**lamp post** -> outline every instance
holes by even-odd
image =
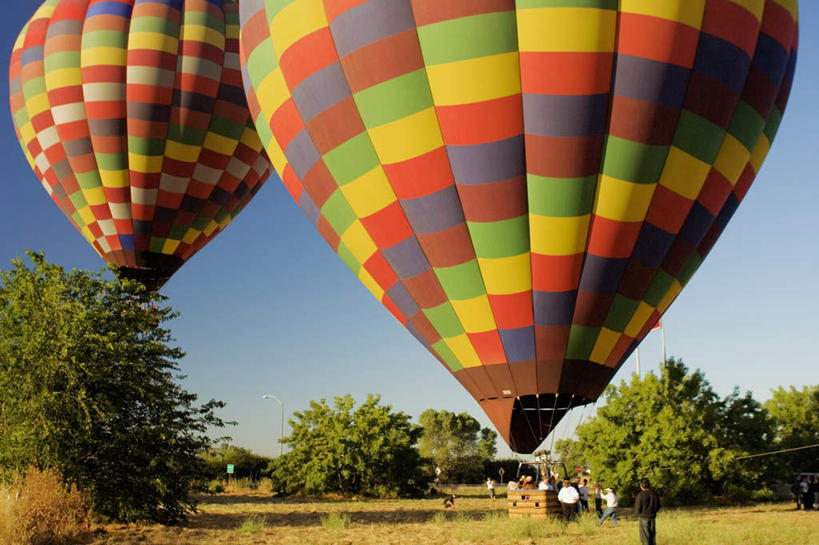
[[[264,399],[272,399],[279,403],[281,410],[281,416],[280,439],[280,452],[279,456],[281,457],[283,452],[283,445],[282,438],[283,440],[284,417],[284,402],[282,401],[276,396],[272,394],[266,394],[261,397]]]

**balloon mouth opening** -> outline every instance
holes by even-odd
[[[523,453],[533,453],[555,429],[559,423],[573,408],[591,403],[594,401],[578,395],[562,394],[535,394],[521,396],[515,399],[510,418],[509,445],[514,452]]]
[[[170,278],[175,271],[168,271],[146,268],[118,267],[118,277],[121,279],[129,279],[138,281],[145,286],[148,291],[159,291]]]

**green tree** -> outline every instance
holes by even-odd
[[[670,359],[661,366],[660,377],[650,373],[641,381],[635,374],[630,383],[609,386],[606,392],[606,404],[598,408],[596,416],[577,428],[578,440],[559,443],[558,450],[565,455],[584,460],[591,466],[595,478],[617,487],[624,498],[636,494],[640,477],[649,477],[670,503],[690,503],[704,501],[713,495],[724,494],[748,497],[765,477],[766,468],[764,459],[737,462],[735,457],[756,452],[771,441],[773,430],[772,422],[766,411],[749,394],[741,395],[736,391],[722,400],[718,397],[700,371],[689,373],[682,361]]]
[[[197,396],[182,389],[176,381],[177,361],[185,354],[178,348],[169,346],[171,332],[160,325],[175,316],[170,308],[159,306],[165,299],[132,281],[116,282],[86,271],[68,271],[47,262],[42,253],[29,253],[31,266],[16,258],[11,269],[0,274],[0,476],[9,477],[31,465],[58,469],[65,479],[89,493],[97,513],[122,521],[146,519],[166,523],[179,523],[194,506],[190,487],[205,475],[206,466],[198,454],[211,445],[205,428],[224,425],[213,411],[223,405],[215,400],[197,406]]]
[[[764,403],[764,407],[768,410],[774,420],[776,429],[776,441],[773,446],[782,449],[796,448],[804,446],[819,444],[819,385],[810,385],[797,389],[792,386],[786,389],[782,387],[772,390],[772,397]],[[777,456],[775,460],[779,462],[780,477],[790,479],[795,472],[812,471],[819,471],[819,448],[792,452]],[[765,450],[775,450],[770,448]]]
[[[248,478],[256,480],[264,474],[273,459],[256,454],[248,449],[226,443],[222,444],[207,451],[202,456],[208,467],[209,477],[214,479],[225,478],[227,465],[231,463],[234,467],[234,478]]]
[[[324,399],[311,402],[309,410],[294,413],[294,418],[289,421],[293,433],[282,440],[291,450],[272,462],[270,469],[274,490],[281,494],[301,492],[308,494],[321,494],[332,493],[386,497],[416,495],[424,491],[425,479],[420,470],[421,461],[415,445],[422,430],[412,424],[408,415],[393,411],[391,406],[380,405],[380,397],[371,395],[357,408],[353,397],[335,397],[332,407]]]
[[[467,413],[456,414],[445,410],[437,411],[433,409],[428,409],[420,415],[419,421],[424,431],[419,442],[419,450],[422,456],[430,460],[433,466],[441,468],[441,479],[450,482],[472,482],[483,479],[483,462],[495,457],[497,433],[489,428],[482,428],[479,422]]]

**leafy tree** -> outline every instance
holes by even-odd
[[[205,475],[206,466],[198,454],[211,445],[205,428],[224,424],[213,412],[223,404],[212,400],[197,406],[197,396],[182,389],[175,380],[177,361],[185,354],[178,348],[169,346],[171,332],[160,325],[175,316],[170,308],[159,306],[165,299],[132,281],[116,282],[85,271],[68,271],[47,262],[42,253],[28,253],[32,267],[16,258],[11,270],[0,273],[0,474],[8,478],[30,465],[56,468],[64,478],[89,493],[97,513],[122,521],[145,519],[167,523],[180,522],[195,505],[190,496],[191,485]]]
[[[764,403],[764,407],[768,410],[774,420],[776,429],[776,448],[786,449],[819,444],[819,385],[804,386],[798,390],[792,386],[787,389],[780,387],[772,391],[772,397]],[[782,462],[779,467],[781,477],[790,479],[793,472],[812,471],[819,471],[819,448],[792,452],[777,456],[776,460]]]
[[[394,412],[391,406],[380,405],[380,396],[369,395],[365,402],[356,407],[354,399],[348,395],[335,398],[332,407],[324,399],[311,402],[309,410],[294,413],[294,418],[289,421],[293,433],[282,441],[290,447],[290,451],[273,461],[270,468],[274,489],[281,494],[321,494],[332,493],[386,497],[416,495],[422,492],[426,483],[420,468],[421,461],[415,445],[422,430],[410,422],[410,417],[402,412]]]
[[[430,408],[421,414],[419,419],[423,430],[419,443],[419,450],[422,456],[430,460],[434,466],[441,467],[441,479],[453,482],[473,482],[483,478],[483,461],[492,459],[496,452],[495,442],[498,434],[489,428],[481,428],[480,423],[467,413],[456,414],[445,410],[437,411]]]
[[[265,473],[272,459],[264,456],[258,455],[247,449],[226,443],[222,443],[219,447],[214,447],[201,455],[207,465],[210,478],[225,478],[228,463],[234,465],[234,478],[244,478],[257,479]]]
[[[756,452],[771,441],[773,430],[772,422],[766,411],[749,394],[741,395],[736,391],[724,399],[718,398],[700,370],[690,373],[682,361],[670,359],[661,366],[660,377],[650,373],[641,381],[635,374],[631,382],[607,387],[607,403],[598,409],[597,415],[577,428],[578,442],[566,441],[557,444],[557,450],[564,455],[579,456],[593,468],[595,478],[617,487],[624,498],[636,494],[640,477],[649,477],[661,490],[669,503],[688,503],[702,501],[717,493],[748,497],[752,490],[758,490],[766,469],[764,459],[736,462],[736,456]]]

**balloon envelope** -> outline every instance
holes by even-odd
[[[230,223],[263,184],[271,168],[249,116],[238,57],[239,17],[237,4],[228,0],[46,0],[23,29],[14,46],[10,67],[10,103],[16,131],[27,158],[49,195],[100,255],[120,268],[120,275],[138,278],[150,288],[158,288],[191,256]]]
[[[483,407],[503,437],[518,452],[534,450],[570,408],[595,400],[620,366],[691,278],[747,191],[768,150],[784,110],[794,70],[797,38],[796,0],[472,0],[298,0],[291,2],[242,1],[242,67],[250,107],[269,155],[294,199],[338,255],[395,317],[450,370]]]

